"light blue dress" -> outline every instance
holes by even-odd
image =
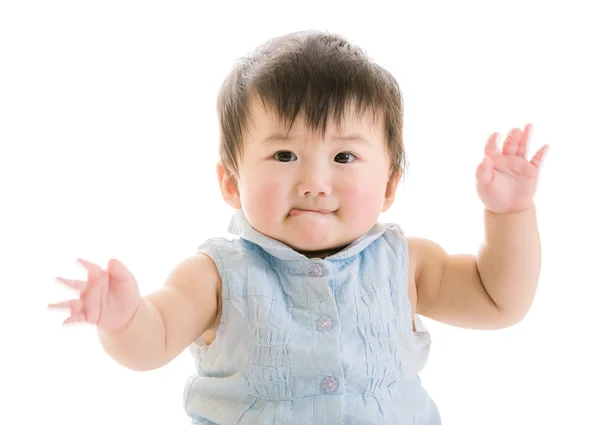
[[[198,371],[185,383],[184,408],[194,424],[292,424],[296,425],[373,424],[439,425],[441,421],[436,405],[422,386],[418,375],[427,361],[431,341],[429,333],[417,315],[413,332],[408,291],[408,244],[401,228],[394,224],[377,224],[367,233],[341,251],[324,259],[311,259],[253,229],[242,212],[237,210],[227,230],[240,237],[234,239],[212,238],[198,248],[214,260],[222,279],[222,316],[215,340],[209,346],[198,340],[191,348]]]

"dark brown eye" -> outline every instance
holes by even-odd
[[[356,158],[353,154],[347,152],[344,152],[337,154],[334,159],[336,162],[343,163],[349,163],[353,162]]]
[[[281,162],[291,162],[298,158],[296,158],[295,154],[289,151],[280,151],[276,153],[275,152],[274,157],[275,159]]]

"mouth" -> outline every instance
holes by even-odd
[[[292,217],[301,215],[306,214],[311,214],[309,213],[316,214],[322,214],[324,215],[332,213],[333,211],[325,209],[314,210],[296,209],[292,209],[289,214]]]

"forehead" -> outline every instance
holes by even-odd
[[[280,115],[275,109],[266,105],[252,97],[248,103],[248,113],[244,139],[253,142],[262,141],[273,136],[296,137],[314,137],[320,139],[333,135],[348,138],[363,138],[373,142],[384,140],[384,127],[382,117],[369,108],[364,111],[360,111],[351,102],[346,106],[344,112],[338,117],[328,116],[324,126],[322,120],[309,119],[304,111],[300,111],[291,123]]]

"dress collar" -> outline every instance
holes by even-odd
[[[266,252],[271,255],[282,260],[310,260],[306,256],[294,250],[286,245],[263,234],[254,229],[248,221],[243,212],[240,208],[234,213],[227,230],[231,233],[259,246]],[[353,256],[359,253],[382,235],[388,226],[377,222],[367,233],[357,239],[342,250],[330,256],[326,257],[327,260],[342,260]]]

